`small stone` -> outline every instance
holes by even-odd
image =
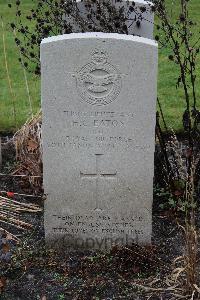
[[[7,239],[6,238],[2,238],[2,242],[3,244],[7,244]]]
[[[12,255],[12,253],[11,252],[7,252],[5,255],[4,259],[6,262],[10,262]]]
[[[27,277],[28,280],[33,280],[35,276],[36,275],[30,274],[28,274]]]

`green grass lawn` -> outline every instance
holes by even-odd
[[[0,29],[0,131],[10,131],[15,130],[16,126],[19,128],[26,120],[30,115],[30,108],[24,75],[23,68],[18,60],[19,54],[17,47],[15,43],[13,34],[10,30],[8,23],[15,20],[15,11],[14,6],[12,9],[8,8],[8,3],[15,3],[15,0],[0,0],[0,14],[3,18],[5,39],[7,58],[7,62],[12,86],[13,92],[11,95],[5,64],[3,45],[3,36],[2,23]],[[34,112],[38,110],[40,106],[40,79],[32,74],[27,72],[28,83],[30,91],[30,95],[33,108]],[[24,14],[29,11],[32,6],[32,0],[23,0],[23,10]],[[13,106],[15,106],[16,114],[16,123],[15,121],[14,110]]]
[[[19,56],[18,50],[15,44],[13,35],[7,23],[15,20],[15,10],[8,8],[8,3],[15,3],[15,0],[0,0],[0,14],[3,18],[6,49],[8,67],[12,85],[13,93],[11,94],[8,81],[3,50],[3,33],[2,26],[0,26],[0,131],[8,132],[9,131],[15,130],[15,127],[20,127],[27,119],[30,113],[30,109],[24,76],[24,72],[22,67],[18,60]],[[175,84],[177,76],[177,69],[173,63],[168,60],[168,56],[171,52],[167,49],[163,49],[159,51],[159,63],[158,86],[158,94],[168,124],[175,130],[179,131],[182,127],[182,114],[185,108],[184,103],[183,93],[181,89],[176,89]],[[37,76],[27,73],[29,87],[32,105],[35,113],[40,108],[40,80]],[[191,12],[193,17],[197,22],[200,17],[200,0],[191,0]],[[23,14],[26,15],[31,8],[34,2],[33,0],[23,0]],[[16,123],[15,121],[13,105],[15,106],[16,114]],[[200,86],[198,83],[197,96],[200,94]],[[173,4],[173,11],[176,11],[176,4]],[[198,77],[200,77],[200,70],[198,65]],[[196,31],[198,35],[199,29],[197,24]],[[169,3],[173,0],[168,0]],[[197,104],[200,104],[199,99]],[[177,0],[173,3],[177,3]]]

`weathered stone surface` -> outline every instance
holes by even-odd
[[[125,8],[125,15],[127,16],[128,20],[126,24],[128,28],[128,34],[133,35],[134,35],[146,38],[153,39],[154,21],[154,14],[152,10],[153,3],[152,5],[152,3],[148,1],[142,0],[135,1],[135,5],[134,7],[135,11],[131,12],[129,8],[132,4],[133,1],[128,1],[117,2],[113,0],[113,4],[115,3],[116,7],[120,8],[118,7],[124,6]],[[128,5],[126,4],[129,3]]]
[[[124,6],[124,14],[127,18],[126,24],[128,29],[128,34],[153,39],[154,18],[154,14],[152,10],[153,4],[149,1],[141,0],[135,1],[135,6],[132,5],[133,1],[124,1],[126,0],[119,1],[115,0],[111,0],[111,3],[118,9]],[[90,22],[87,16],[90,12],[90,9],[87,8],[87,3],[90,3],[92,11],[97,11],[96,3],[87,0],[81,1],[83,0],[77,0],[77,7],[78,15],[89,24],[95,27],[95,24],[99,24],[99,22],[93,14],[92,16],[93,22]],[[65,20],[73,25],[73,32],[81,32],[82,28],[80,25],[81,23],[78,18],[73,18],[69,15],[64,16]],[[77,15],[73,13],[72,15]]]
[[[42,134],[43,146],[44,180],[44,188],[47,198],[45,205],[45,225],[46,241],[55,243],[59,241],[63,243],[67,249],[80,247],[104,249],[110,247],[112,243],[126,244],[134,241],[140,243],[151,243],[151,226],[152,208],[154,140],[155,118],[157,63],[157,45],[152,41],[147,39],[125,35],[96,33],[66,35],[44,39],[41,46],[43,126]]]

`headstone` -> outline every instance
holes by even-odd
[[[128,19],[128,20],[126,24],[128,28],[128,34],[133,35],[134,35],[146,38],[153,39],[154,21],[154,14],[152,9],[153,5],[152,3],[148,1],[142,0],[135,1],[134,11],[131,12],[129,8],[132,6],[133,1],[125,1],[119,2],[115,0],[112,0],[114,6],[114,3],[118,9],[119,8],[123,6],[124,6],[126,10],[126,15]]]
[[[154,143],[156,95],[157,60],[157,44],[152,40],[126,35],[103,33],[78,33],[47,38],[41,43],[42,98],[43,122],[42,134],[43,146],[44,181],[44,190],[47,197],[45,204],[45,227],[46,241],[55,245],[65,245],[65,249],[76,248],[108,249],[114,244],[151,243],[152,220],[152,201],[154,160]]]
[[[118,10],[120,7],[124,7],[124,13],[127,18],[126,24],[128,29],[128,34],[153,39],[154,15],[152,8],[153,4],[149,1],[142,0],[134,1],[133,5],[133,1],[119,0],[120,1],[115,0],[111,0],[111,2]],[[90,22],[87,17],[89,10],[87,7],[87,3],[91,3],[92,10],[97,12],[96,3],[89,0],[76,0],[77,4],[77,10],[79,15],[85,20],[93,25],[93,22]],[[78,24],[80,23],[69,15],[67,15],[63,18],[65,18],[67,22],[73,24],[73,32],[81,32],[81,28]],[[93,15],[93,19],[98,25],[98,21]]]

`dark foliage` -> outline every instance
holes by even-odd
[[[19,58],[20,62],[30,71],[34,70],[35,74],[40,74],[40,55],[39,50],[42,39],[56,35],[65,34],[69,34],[73,32],[110,32],[115,33],[128,34],[128,26],[133,26],[134,23],[139,27],[142,21],[142,14],[146,11],[146,7],[136,8],[134,0],[131,4],[124,2],[124,5],[117,8],[117,5],[113,4],[108,0],[90,0],[82,2],[83,8],[83,12],[79,11],[76,0],[42,0],[37,3],[36,8],[31,9],[30,13],[25,17],[30,23],[30,25],[24,24],[22,20],[21,1],[16,1],[16,22],[10,23],[11,29],[20,32],[19,38],[15,38],[15,41],[23,57],[23,61]],[[135,11],[135,18],[130,20],[130,14]],[[131,21],[130,25],[127,25],[127,21]],[[10,3],[8,7],[13,7]],[[116,4],[122,0],[116,1]]]
[[[171,54],[168,56],[170,63],[174,63],[177,67],[177,77],[176,88],[181,88],[184,96],[185,106],[182,118],[185,149],[178,149],[178,141],[174,133],[167,127],[162,109],[159,102],[160,113],[158,113],[156,131],[162,154],[162,164],[164,168],[166,184],[174,196],[176,202],[180,200],[191,207],[190,201],[186,198],[190,195],[197,196],[192,193],[193,185],[198,183],[199,179],[199,175],[198,171],[200,147],[200,113],[197,104],[197,95],[196,91],[197,79],[196,68],[197,70],[197,63],[200,47],[200,37],[195,35],[195,27],[198,25],[192,19],[190,15],[190,8],[191,0],[179,0],[177,4],[179,9],[177,18],[173,17],[166,4],[166,0],[154,0],[154,5],[155,11],[159,19],[159,23],[156,28],[160,34],[156,37],[161,47],[166,47],[171,50]],[[169,133],[167,137],[163,133],[159,116],[164,125],[165,131]]]

